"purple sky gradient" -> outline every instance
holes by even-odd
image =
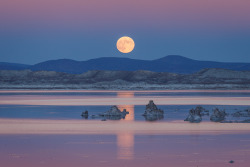
[[[141,0],[128,0],[124,1],[114,0],[24,0],[1,0],[0,5],[0,44],[3,44],[0,48],[1,61],[20,62],[20,60],[24,63],[35,63],[49,59],[70,58],[77,60],[84,60],[92,58],[107,56],[127,56],[140,59],[153,59],[162,57],[171,54],[177,54],[191,58],[203,60],[250,62],[250,0]],[[136,46],[136,50],[129,55],[123,55],[116,51],[114,46],[117,39],[124,35],[128,35],[135,39]],[[93,52],[93,48],[98,48],[94,51]]]

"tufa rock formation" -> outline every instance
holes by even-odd
[[[214,122],[219,122],[224,121],[226,115],[227,115],[225,111],[226,110],[219,110],[218,108],[214,108],[216,109],[213,109],[213,114],[211,115],[210,120]]]
[[[250,108],[247,109],[243,111],[239,111],[232,114],[233,117],[250,117]]]
[[[89,119],[88,118],[89,115],[87,109],[86,111],[82,112],[81,116],[85,118],[85,119]]]
[[[155,104],[154,104],[153,100],[150,100],[148,104],[147,103],[145,111],[143,115],[145,119],[145,120],[149,121],[153,121],[160,120],[164,118],[164,111],[160,109],[159,110]]]
[[[196,106],[195,110],[199,112],[201,116],[209,115],[209,111],[204,108],[201,106]]]
[[[155,104],[154,104],[153,100],[150,100],[148,104],[147,103],[145,111],[143,115],[144,116],[148,116],[163,115],[164,113],[164,111],[160,109],[159,110]]]
[[[121,112],[117,106],[113,106],[110,108],[111,109],[101,114],[98,115],[105,118],[105,119],[118,120],[122,118],[124,119],[127,114],[128,114],[130,113],[125,110],[127,109],[125,109],[122,111]]]
[[[209,111],[205,110],[202,106],[196,106],[196,107],[194,110],[193,108],[189,111],[189,115],[188,116],[184,121],[188,121],[192,123],[198,123],[202,121],[202,116],[205,115],[209,115]]]

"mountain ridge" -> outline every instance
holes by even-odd
[[[50,71],[63,72],[75,74],[78,74],[93,70],[99,70],[122,71],[131,71],[144,70],[156,72],[166,72],[184,74],[189,74],[194,73],[206,68],[219,68],[240,71],[250,71],[250,63],[231,63],[225,62],[207,61],[195,60],[181,56],[177,55],[170,55],[158,59],[152,60],[143,60],[135,59],[120,57],[102,57],[88,60],[84,61],[78,61],[70,59],[66,59],[50,60],[42,62],[32,65],[28,65],[13,63],[7,63],[0,62],[0,70],[20,70],[29,69],[33,71]]]

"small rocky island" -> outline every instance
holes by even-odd
[[[110,119],[118,119],[125,118],[126,115],[130,113],[124,109],[122,112],[117,106],[113,106],[110,108],[111,109],[101,114],[99,114],[99,116]]]
[[[232,114],[233,117],[250,117],[250,108],[246,109],[242,111],[238,111]]]
[[[234,120],[226,121],[222,121],[222,123],[250,123],[250,108],[246,109],[242,111],[238,111],[230,115],[232,116],[232,117],[236,119],[241,119],[239,120]]]
[[[222,110],[218,108],[214,108],[213,110],[212,108],[212,113],[210,117],[210,121],[214,122],[225,123],[250,123],[250,109],[246,109],[242,111],[238,111],[234,113],[230,114],[225,112],[225,109]],[[202,116],[204,116],[209,115],[209,111],[200,106],[198,106],[194,109],[192,108],[189,112],[189,114],[187,118],[183,121],[188,121],[192,123],[200,123],[202,120]],[[242,120],[237,120],[237,119],[241,119]],[[247,118],[249,119],[246,119]]]
[[[117,120],[124,119],[129,112],[125,109],[122,111],[116,106],[112,106],[109,110],[103,113],[96,115],[91,115],[91,118],[101,118],[104,122],[107,119],[113,120]],[[89,114],[87,110],[83,112],[82,112],[81,116],[86,119],[88,118]]]
[[[184,121],[188,121],[192,123],[198,123],[202,121],[202,116],[207,115],[209,115],[209,111],[208,111],[204,108],[201,106],[196,106],[196,107],[194,110],[193,108],[189,111],[189,115],[188,116]]]
[[[158,107],[154,104],[153,100],[150,100],[148,104],[147,103],[145,111],[143,115],[144,116],[146,120],[151,121],[159,120],[164,118],[164,111],[160,109],[158,109]]]

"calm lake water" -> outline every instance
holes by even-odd
[[[205,166],[225,167],[232,166],[248,167],[250,163],[250,124],[229,124],[213,123],[209,121],[209,116],[205,116],[200,124],[194,124],[183,121],[187,116],[190,109],[198,105],[202,106],[211,112],[216,107],[226,110],[228,114],[250,108],[250,91],[211,91],[144,91],[69,91],[65,90],[51,91],[2,91],[0,93],[0,162],[1,166],[25,167],[30,166],[105,166],[141,166],[145,167],[149,166]],[[121,109],[125,108],[130,112],[124,119],[101,121],[102,118],[94,118],[90,116],[84,119],[80,116],[82,111],[88,110],[90,115],[95,115],[107,111],[112,105],[116,105]],[[142,116],[146,104],[152,99],[158,107],[164,110],[164,117],[159,120],[152,121]],[[228,116],[227,120],[236,119]],[[228,163],[231,159],[235,163]]]

